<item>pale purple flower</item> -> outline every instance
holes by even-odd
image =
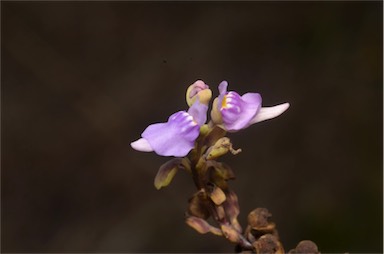
[[[234,132],[246,128],[255,123],[270,119],[278,116],[284,112],[289,106],[289,102],[272,107],[262,107],[262,99],[259,93],[247,93],[242,96],[233,91],[227,92],[228,83],[224,81],[219,84],[219,90],[220,94],[214,103],[211,115],[214,122],[223,126],[228,132]]]
[[[166,123],[157,123],[148,126],[141,135],[143,137],[131,143],[132,148],[139,151],[148,152],[154,151],[157,154],[163,156],[169,156],[182,157],[186,156],[189,152],[194,147],[195,141],[199,135],[200,131],[200,126],[204,124],[207,118],[206,114],[209,107],[201,103],[197,99],[194,104],[190,107],[188,111],[180,111],[171,115]]]

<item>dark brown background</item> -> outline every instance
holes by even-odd
[[[129,145],[151,123],[165,121],[170,114],[186,108],[184,93],[188,85],[200,78],[210,85],[216,95],[219,82],[227,79],[231,89],[243,93],[251,91],[262,93],[264,106],[290,101],[292,107],[279,118],[262,123],[230,136],[236,148],[241,147],[244,151],[236,156],[222,158],[234,168],[238,178],[231,184],[240,198],[241,212],[240,221],[244,224],[247,213],[256,207],[266,207],[272,212],[286,250],[292,249],[299,240],[308,239],[315,241],[322,252],[382,252],[382,2],[376,2],[142,2],[2,2],[2,252],[232,252],[234,247],[223,239],[215,236],[198,234],[183,223],[188,198],[194,191],[192,181],[185,172],[179,173],[169,188],[157,192],[152,185],[157,169],[167,158],[132,150]]]

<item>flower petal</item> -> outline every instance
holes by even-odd
[[[288,109],[290,105],[289,103],[284,103],[279,105],[271,107],[262,107],[257,114],[252,120],[250,123],[250,125],[255,123],[270,119],[274,118],[280,115]]]
[[[224,98],[227,92],[227,88],[228,84],[227,81],[223,81],[218,85],[219,93],[220,93],[218,97],[214,99],[211,112],[211,120],[216,124],[221,126],[221,125],[223,122],[221,112],[220,112],[223,101]]]
[[[253,104],[257,106],[258,108],[261,107],[262,99],[260,94],[258,93],[247,93],[243,95],[242,98],[245,102],[249,104]]]
[[[153,124],[147,127],[142,134],[142,137],[146,139],[155,152],[159,155],[164,156],[169,156],[182,157],[188,154],[188,153],[194,146],[194,142],[199,134],[199,127],[197,123],[193,120],[193,117],[184,111],[179,111],[170,116],[167,123],[161,123]]]
[[[218,87],[220,95],[225,95],[227,92],[228,82],[226,81],[222,81],[219,85]]]
[[[190,108],[189,107],[188,114],[190,114],[197,123],[200,127],[201,126],[206,122],[207,118],[207,114],[208,106],[203,104],[202,104],[198,98]]]
[[[229,131],[237,131],[244,128],[248,127],[250,125],[250,121],[254,118],[261,106],[261,98],[260,94],[256,93],[249,93],[245,94],[241,97],[235,92],[230,92],[224,97],[225,105],[221,108],[222,120],[223,118],[224,127]]]
[[[131,143],[131,147],[136,150],[138,151],[147,152],[152,152],[153,150],[149,143],[146,139],[142,138],[139,139]]]

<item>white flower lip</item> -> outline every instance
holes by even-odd
[[[146,139],[142,138],[139,139],[131,143],[131,147],[136,150],[138,151],[147,152],[152,152],[153,150],[149,143]]]
[[[250,124],[252,124],[267,120],[274,118],[280,115],[288,109],[290,105],[289,103],[284,103],[275,106],[269,107],[262,107],[255,117],[251,120]]]

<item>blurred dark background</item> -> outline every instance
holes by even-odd
[[[184,98],[186,87],[198,79],[203,79],[217,95],[217,85],[223,80],[228,80],[230,89],[242,94],[251,91],[261,93],[265,107],[289,101],[291,108],[280,117],[230,135],[235,147],[244,149],[241,154],[222,158],[236,171],[237,179],[231,183],[239,198],[241,208],[240,221],[244,226],[248,212],[257,207],[267,207],[273,215],[286,251],[292,248],[301,240],[310,239],[317,243],[322,252],[382,252],[383,221],[382,162],[382,91],[382,2],[91,2],[7,2],[1,1],[2,121],[1,228],[2,252],[232,252],[234,248],[222,238],[211,235],[200,235],[184,224],[184,212],[187,207],[187,199],[194,191],[192,180],[185,172],[180,172],[168,188],[158,192],[152,184],[158,167],[168,159],[151,153],[138,153],[129,146],[150,123],[166,121],[170,114],[187,108]]]

